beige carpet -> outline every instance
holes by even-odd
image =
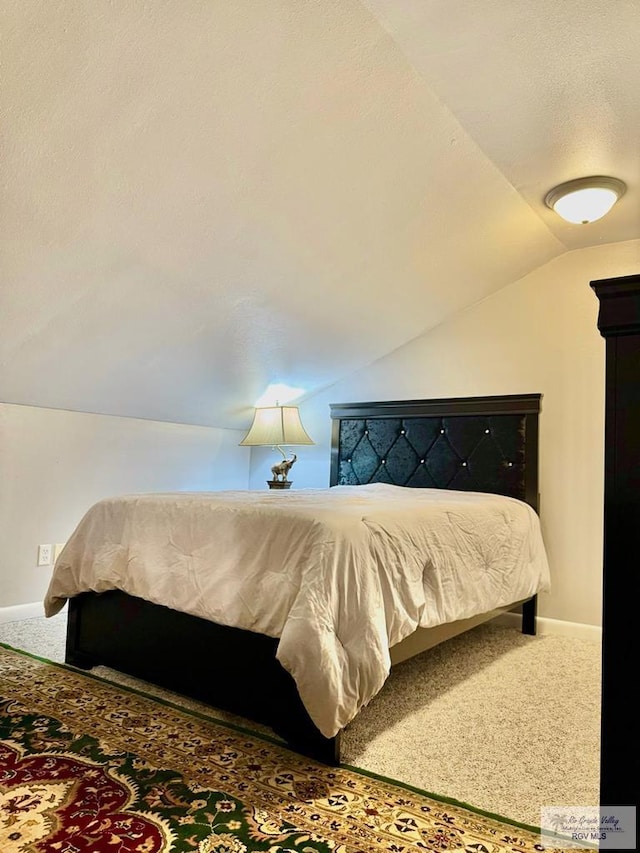
[[[529,825],[539,826],[541,806],[598,804],[599,759],[600,645],[559,636],[526,637],[513,629],[489,623],[395,667],[382,692],[361,713],[343,735],[343,762]],[[0,640],[51,660],[64,660],[64,614],[51,620],[39,619],[0,625]],[[179,702],[180,697],[99,666],[93,672]],[[220,712],[220,718],[249,725],[246,721]],[[199,703],[186,702],[187,707],[200,708]]]
[[[395,668],[381,693],[354,722],[345,738],[344,761],[529,824],[539,825],[542,805],[599,805],[600,646],[596,644],[557,636],[526,637],[515,630],[490,624],[479,627]]]

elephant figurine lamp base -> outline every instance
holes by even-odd
[[[272,466],[271,469],[273,480],[267,480],[270,489],[285,489],[290,488],[292,482],[288,480],[288,473],[298,457],[294,453],[291,458],[287,459],[282,449],[278,448],[284,457],[283,461]]]

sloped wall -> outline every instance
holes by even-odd
[[[597,329],[598,302],[589,285],[591,280],[640,272],[640,240],[571,252],[554,260],[348,378],[300,405],[305,427],[318,443],[314,448],[301,448],[292,476],[294,488],[327,486],[329,473],[330,422],[329,403],[341,402],[540,392],[543,396],[540,426],[540,468],[541,520],[553,575],[552,592],[541,597],[540,613],[551,618],[593,625],[601,625],[604,396],[605,344]],[[251,486],[264,489],[272,454],[253,452]],[[389,298],[401,298],[402,288],[394,286]]]
[[[41,601],[49,581],[52,567],[36,567],[38,544],[64,543],[91,504],[111,495],[137,492],[211,490],[248,487],[249,451],[237,445],[243,433],[234,431],[0,403],[0,564],[0,619],[17,606]]]

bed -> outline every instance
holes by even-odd
[[[535,634],[536,594],[548,587],[548,570],[538,522],[537,447],[540,394],[331,405],[332,437],[330,488],[273,493],[267,491],[125,496],[105,500],[90,509],[59,556],[45,601],[45,613],[52,615],[68,602],[66,662],[84,669],[103,664],[267,725],[299,752],[333,763],[339,761],[340,734],[354,716],[382,687],[390,666],[505,610],[521,608],[523,631]],[[427,584],[423,550],[434,538],[446,559]],[[249,575],[258,587],[244,584]]]

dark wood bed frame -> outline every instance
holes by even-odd
[[[136,598],[119,591],[80,594],[68,601],[66,663],[86,669],[102,664],[271,727],[294,750],[329,763],[339,763],[340,736],[325,738],[311,721],[299,697],[294,680],[275,659],[279,639],[221,625]],[[331,405],[333,423],[330,485],[387,482],[405,486],[462,489],[505,494],[526,501],[538,512],[538,417],[541,394]],[[522,631],[536,634],[536,600],[535,596],[522,604]]]

